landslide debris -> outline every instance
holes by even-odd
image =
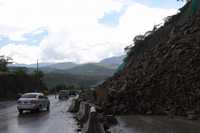
[[[122,71],[117,73],[102,84],[96,88],[97,101],[104,109],[107,114],[113,113],[116,114],[131,114],[135,113],[144,114],[163,114],[184,115],[196,113],[200,113],[200,12],[198,12],[194,15],[190,17],[184,18],[183,11],[175,16],[170,17],[164,25],[146,36],[136,43],[134,47],[129,48],[128,56],[125,60],[126,64]]]

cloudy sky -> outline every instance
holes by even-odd
[[[35,63],[38,58],[40,62],[58,62],[71,61],[79,63],[99,61],[104,58],[121,55],[124,54],[124,48],[133,42],[132,41],[135,35],[142,34],[149,30],[151,30],[155,24],[160,24],[165,17],[176,13],[177,11],[183,4],[182,2],[176,2],[176,0],[165,0],[167,1],[159,0],[0,0],[0,55],[6,55],[12,57],[16,63],[27,63],[25,64]]]

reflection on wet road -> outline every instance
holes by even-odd
[[[118,131],[119,130],[121,130],[121,133],[200,133],[200,121],[194,121],[186,120],[186,118],[176,118],[172,119],[168,117],[164,116],[120,116],[119,118],[118,116],[118,120],[120,124]]]
[[[72,100],[64,101],[60,101],[56,100],[52,97],[50,97],[51,105],[51,107],[50,112],[45,112],[45,111],[37,113],[30,113],[28,112],[24,114],[19,116],[17,111],[16,108],[16,104],[10,106],[5,108],[1,108],[0,111],[0,133],[76,133],[76,131],[75,131],[77,128],[75,120],[73,118],[72,114],[67,112],[67,110],[71,101]]]

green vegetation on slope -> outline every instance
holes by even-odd
[[[106,79],[107,77],[108,79],[108,76],[98,75],[75,75],[69,74],[63,73],[65,74],[57,73],[49,73],[45,74],[45,75],[43,79],[44,82],[50,89],[58,85],[76,85],[81,87],[82,88],[87,88],[98,83],[99,82]]]
[[[42,81],[42,77],[44,76],[42,71],[33,71],[33,73],[27,74],[27,69],[25,68],[21,68],[13,67],[10,71],[9,68],[7,66],[10,62],[12,59],[8,57],[2,56],[0,56],[0,100],[9,99],[14,99],[17,97],[18,93],[22,93],[34,91],[44,91],[46,88]]]
[[[84,64],[70,69],[66,70],[66,72],[71,74],[78,75],[93,75],[91,76],[95,75],[110,76],[114,73],[114,69],[109,68],[102,65],[91,63],[87,63],[89,64]]]

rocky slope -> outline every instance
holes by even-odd
[[[180,13],[170,18],[163,26],[158,29],[154,29],[152,33],[145,36],[145,38],[136,45],[130,49],[124,69],[110,78],[97,88],[96,94],[98,103],[105,108],[105,112],[118,114],[129,113],[152,114],[165,114],[170,112],[175,115],[187,115],[189,112],[200,113],[200,11],[191,17],[184,16],[183,11]]]

